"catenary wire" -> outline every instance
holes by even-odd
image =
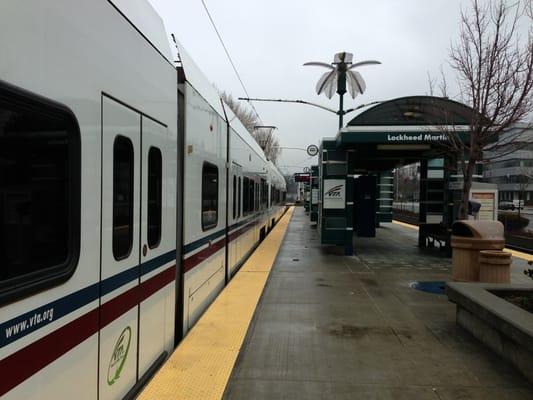
[[[247,97],[250,97],[247,90],[245,85],[235,65],[225,44],[218,30],[214,21],[204,0],[201,0],[202,4],[211,23],[220,42],[237,77]],[[249,103],[257,117],[262,124],[262,120],[252,102]]]

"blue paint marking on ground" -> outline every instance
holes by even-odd
[[[442,281],[422,281],[420,282],[411,282],[409,286],[414,289],[430,293],[445,295],[445,288],[446,282]]]

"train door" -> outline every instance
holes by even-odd
[[[229,239],[230,245],[230,258],[231,262],[230,267],[230,275],[232,275],[237,264],[238,264],[240,257],[239,242],[239,237],[238,232],[241,227],[239,223],[241,215],[241,201],[240,199],[242,175],[242,168],[240,165],[233,163],[232,168],[232,177],[233,183],[231,187],[232,195],[232,203],[231,208],[232,212],[232,216]]]
[[[174,193],[169,193],[167,189],[175,168],[170,168],[167,155],[171,149],[168,145],[168,133],[166,127],[150,119],[142,116],[141,186],[141,210],[140,249],[141,272],[139,298],[138,380],[142,378],[151,366],[166,357],[165,349],[169,347],[168,339],[172,338],[174,309],[173,305],[175,294],[174,287],[167,284],[175,280],[175,233],[173,232],[174,218],[162,218],[172,207]]]
[[[168,193],[175,194],[175,188],[171,185],[174,168],[168,161],[168,154],[172,152],[166,127],[105,97],[103,101],[102,141],[103,145],[102,184],[101,299],[99,373],[99,389],[100,399],[121,398],[141,380],[150,369],[164,359],[173,342],[175,287],[169,284],[175,281],[176,269],[175,263],[174,200]]]
[[[123,398],[137,381],[138,311],[138,290],[140,274],[140,193],[141,115],[115,102],[107,97],[102,97],[102,205],[100,311],[99,354],[99,400]]]

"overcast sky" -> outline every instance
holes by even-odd
[[[302,67],[306,61],[332,61],[334,53],[342,51],[354,52],[354,61],[373,59],[381,61],[382,65],[361,67],[359,71],[367,83],[367,91],[354,99],[345,99],[346,108],[364,103],[411,95],[429,94],[427,72],[438,78],[441,65],[447,70],[451,98],[456,95],[452,75],[446,65],[451,41],[457,38],[460,9],[468,6],[468,0],[375,0],[371,1],[351,0],[205,0],[215,22],[251,97],[302,99],[319,103],[332,108],[338,108],[338,95],[330,100],[323,95],[319,97],[314,90],[316,82],[325,70],[317,67]],[[200,0],[150,0],[163,19],[169,33],[174,33],[213,84],[236,97],[245,95],[218,40]],[[255,106],[265,124],[275,126],[282,147],[305,147],[312,143],[318,144],[321,138],[336,135],[338,120],[336,115],[313,107],[295,104],[264,103],[256,102]],[[297,172],[317,159],[309,160],[305,152],[285,149],[278,164]],[[348,113],[345,123],[351,118]]]

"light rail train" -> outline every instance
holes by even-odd
[[[163,362],[285,211],[285,179],[218,95],[178,42],[179,64],[176,68],[162,21],[146,0],[30,0],[2,2],[0,10],[0,398],[5,399],[116,399],[132,397]]]

